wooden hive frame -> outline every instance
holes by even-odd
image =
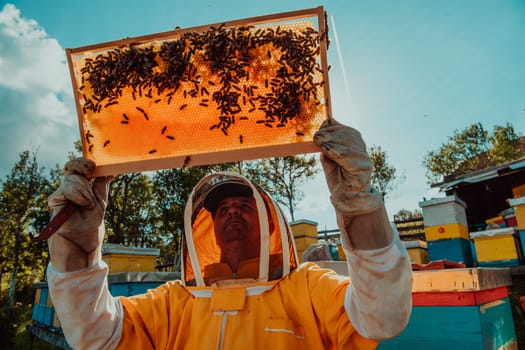
[[[312,141],[314,133],[323,120],[331,117],[331,110],[327,60],[328,32],[324,7],[313,8],[182,29],[66,50],[75,97],[83,154],[97,163],[96,176],[228,162],[309,153],[320,151]],[[221,46],[222,40],[239,46]],[[229,56],[220,57],[220,52],[229,52]]]

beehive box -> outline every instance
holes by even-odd
[[[474,262],[472,254],[470,241],[462,238],[455,238],[451,239],[447,239],[431,241],[427,241],[428,252],[430,261],[445,260],[464,264],[470,267],[474,266]]]
[[[123,272],[121,273],[116,273],[108,275],[108,284],[110,292],[114,296],[132,296],[146,293],[149,289],[153,289],[163,284],[168,281],[173,280],[180,279],[180,272]]]
[[[402,241],[405,247],[412,263],[421,264],[427,264],[429,261],[429,259],[427,247],[427,243],[423,241],[419,240],[413,240],[409,241]]]
[[[505,227],[503,228],[473,232],[469,234],[474,244],[478,266],[518,266],[520,263],[520,256],[519,243],[517,242],[516,231],[515,227]]]
[[[512,192],[514,197],[520,197],[525,196],[525,184],[523,184],[512,188]]]
[[[457,223],[450,223],[446,224],[433,226],[423,228],[424,229],[426,241],[432,241],[457,238],[469,239],[469,234],[467,226]]]
[[[519,246],[520,248],[522,263],[525,263],[525,230],[518,230],[517,234]]]
[[[53,326],[55,317],[54,313],[54,309],[48,291],[47,283],[40,282],[35,284],[35,299],[32,311],[32,320],[43,324],[47,326]]]
[[[97,162],[96,175],[101,175],[218,163],[319,151],[312,141],[314,133],[325,119],[331,115],[326,53],[328,37],[324,9],[315,8],[178,30],[66,50],[74,91],[84,156]]]
[[[496,227],[494,226],[501,227],[506,227],[506,223],[504,218],[503,215],[498,215],[498,216],[490,218],[486,220],[485,221],[486,224],[491,226],[492,227]]]
[[[512,227],[517,226],[517,220],[515,214],[515,210],[513,206],[502,211],[501,214],[503,217],[505,221],[505,226],[508,227]]]
[[[497,350],[518,350],[517,341],[509,298],[504,298],[489,303],[471,306],[414,306],[408,325],[402,333],[394,339],[381,342],[377,348],[381,350],[398,350],[415,349],[438,350],[492,349]]]
[[[301,263],[302,261],[302,256],[304,251],[313,244],[318,243],[318,238],[317,223],[312,221],[306,220],[297,220],[291,223],[290,224],[294,238],[294,241],[297,252]]]
[[[468,226],[465,210],[466,206],[465,202],[455,196],[449,196],[441,198],[436,198],[426,201],[419,202],[419,205],[422,209],[425,227],[440,226],[450,224],[459,224],[466,227]]]
[[[405,330],[397,337],[380,343],[378,349],[432,349],[436,350],[449,349],[517,349],[517,341],[507,287],[512,284],[510,272],[506,269],[490,268],[468,268],[461,269],[418,271],[413,272],[413,307],[411,317]]]
[[[102,250],[102,258],[109,267],[109,273],[130,272],[154,272],[156,269],[156,259],[160,254],[160,249],[156,248],[148,248],[128,247],[117,244],[104,244]]]
[[[518,229],[520,230],[524,230],[525,228],[525,196],[514,198],[508,199],[509,205],[513,207]]]

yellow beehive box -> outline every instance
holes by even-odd
[[[407,250],[409,256],[412,263],[423,264],[427,264],[429,261],[427,246],[426,242],[419,240],[413,240],[409,241],[403,241],[404,246]]]
[[[117,244],[104,244],[102,251],[102,259],[109,265],[109,273],[130,272],[154,272],[156,269],[156,259],[160,254],[160,249],[154,248],[148,248],[128,247]]]
[[[468,228],[464,225],[457,223],[451,223],[447,224],[433,226],[424,228],[426,240],[429,241],[434,241],[446,239],[461,238],[469,240],[469,235]]]
[[[35,297],[34,302],[35,306],[36,304],[40,304],[41,293],[42,289],[41,288],[37,288],[35,292]]]
[[[514,213],[516,218],[518,230],[524,230],[525,228],[525,196],[520,196],[522,197],[512,198],[508,200],[510,207],[511,205],[514,209]]]
[[[54,312],[53,325],[53,327],[57,328],[61,328],[60,320],[59,320],[56,312]]]
[[[512,285],[512,279],[511,274],[508,268],[455,268],[453,269],[427,270],[421,271],[413,271],[412,275],[413,277],[412,292],[454,292],[479,291]]]
[[[515,187],[513,187],[512,192],[514,197],[520,197],[525,196],[525,184],[520,185]]]
[[[318,238],[317,223],[313,221],[303,219],[301,220],[297,220],[291,223],[290,224],[294,238],[296,249],[301,263],[302,261],[302,256],[304,251],[313,244],[318,242]]]
[[[317,223],[317,222],[312,221],[304,219],[300,219],[302,220],[297,220],[290,223],[290,224],[294,237],[306,236],[310,236],[315,238],[316,240],[318,236]]]
[[[343,248],[341,241],[337,246],[338,248],[339,259],[344,261],[345,259],[346,261],[346,255]]]
[[[506,227],[502,228],[475,232],[470,233],[470,237],[474,243],[477,259],[480,265],[491,262],[507,262],[511,264],[518,264],[519,260],[519,250],[515,236],[515,228],[511,227]]]
[[[505,222],[504,218],[502,215],[498,215],[498,216],[490,218],[484,221],[488,225],[492,224],[497,225],[503,225]]]
[[[298,238],[295,238],[295,242],[296,248],[300,256],[300,252],[303,252],[309,247],[313,244],[318,243],[318,239],[317,238],[307,237],[302,237]]]

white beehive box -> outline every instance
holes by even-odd
[[[468,225],[465,209],[466,207],[466,203],[455,196],[448,196],[441,198],[436,198],[426,201],[419,202],[419,206],[422,208],[425,227],[438,226],[440,225],[453,224],[457,223],[467,227]]]

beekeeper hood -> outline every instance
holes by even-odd
[[[189,286],[210,286],[226,280],[235,284],[235,280],[262,282],[278,279],[289,274],[297,265],[297,255],[290,228],[281,210],[271,197],[258,186],[239,174],[229,173],[214,173],[203,178],[194,188],[188,200],[185,210],[185,236],[182,245],[182,281]],[[213,219],[216,206],[224,199],[230,197],[253,197],[256,205],[258,219],[259,235],[260,242],[257,257],[240,262],[238,270],[233,274],[230,266],[221,260],[221,249],[216,238]],[[244,249],[254,249],[248,246]]]

